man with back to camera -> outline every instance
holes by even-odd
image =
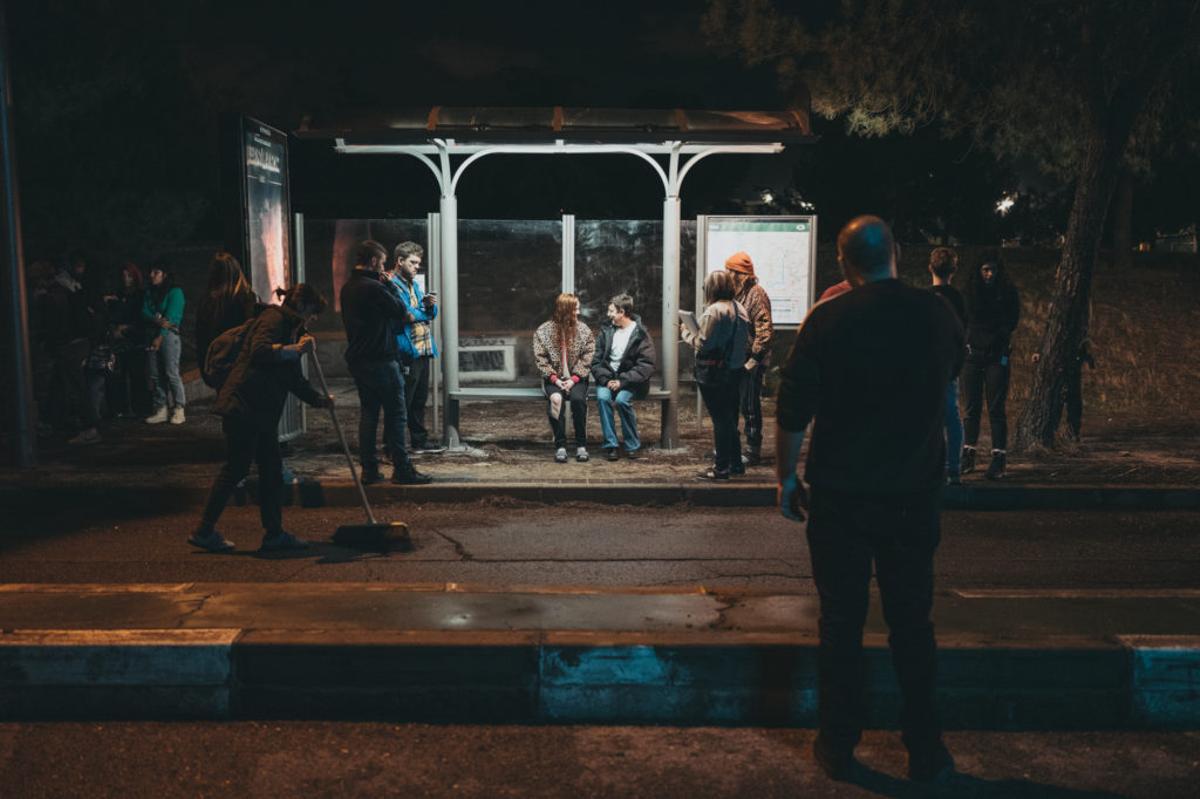
[[[736,288],[735,300],[745,308],[752,326],[752,341],[750,353],[745,365],[747,373],[741,384],[740,408],[747,443],[746,460],[751,466],[760,462],[763,433],[762,404],[762,393],[773,334],[773,324],[770,298],[755,276],[753,261],[746,252],[737,252],[726,260],[725,269],[733,274]],[[738,471],[742,463],[735,463],[734,472]]]
[[[387,251],[377,241],[367,240],[359,244],[355,266],[340,292],[340,302],[347,339],[345,357],[356,386],[360,402],[359,451],[363,483],[370,484],[382,481],[376,454],[376,435],[381,408],[385,417],[384,446],[392,458],[394,468],[392,482],[399,484],[427,484],[433,479],[417,471],[411,462],[404,445],[404,432],[406,428],[405,387],[400,365],[397,338],[399,327],[410,319],[406,307],[383,273],[387,258]]]
[[[402,365],[408,368],[405,377],[405,393],[408,433],[410,440],[410,453],[435,454],[444,452],[445,448],[430,443],[424,421],[426,404],[428,399],[432,361],[438,355],[432,332],[432,323],[437,316],[436,294],[425,292],[415,278],[420,269],[425,250],[421,245],[412,241],[404,241],[393,249],[393,270],[389,275],[408,311],[411,321],[404,325],[397,338]]]
[[[932,281],[931,290],[949,304],[965,331],[967,324],[967,312],[963,295],[950,284],[958,266],[958,256],[951,248],[939,247],[932,251],[928,267]],[[946,475],[947,485],[961,485],[961,459],[964,429],[958,403],[959,384],[957,377],[948,384],[945,401]]]
[[[607,309],[608,322],[603,326],[597,339],[591,373],[596,381],[597,400],[603,438],[603,451],[608,461],[617,461],[619,451],[613,415],[614,403],[621,419],[624,448],[628,459],[639,459],[641,442],[638,434],[636,415],[632,402],[647,395],[655,366],[655,349],[649,333],[634,312],[634,304],[629,294],[622,292],[611,299]]]
[[[832,779],[849,780],[855,769],[854,749],[860,738],[865,716],[862,634],[869,603],[869,586],[873,561],[902,697],[901,726],[909,755],[909,778],[928,782],[953,769],[953,759],[943,743],[935,701],[936,645],[932,621],[933,556],[940,537],[940,498],[944,465],[943,412],[947,384],[959,373],[964,355],[964,333],[948,304],[930,292],[906,286],[897,279],[895,244],[887,224],[875,216],[860,216],[841,230],[837,241],[838,261],[855,290],[812,308],[799,331],[783,370],[777,413],[777,469],[779,506],[784,517],[801,522],[808,512],[807,536],[820,603],[818,672],[820,729],[812,750],[819,765]],[[814,427],[804,476],[811,488],[811,499],[797,475],[798,457],[810,419]]]

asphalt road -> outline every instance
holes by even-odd
[[[321,797],[660,797],[820,797],[923,796],[1065,799],[1088,797],[1141,797],[1163,799],[1192,796],[1200,764],[1200,733],[951,733],[946,737],[962,773],[934,790],[922,790],[903,779],[905,759],[896,733],[868,731],[857,753],[867,769],[857,785],[832,783],[817,771],[810,754],[812,730],[629,727],[483,727],[291,722],[230,724],[158,723],[98,724],[0,724],[0,784],[11,797],[115,797],[122,799],[181,797],[286,796]]]
[[[260,535],[256,508],[233,507],[222,520],[221,530],[240,547],[229,555],[202,554],[184,543],[197,515],[153,508],[126,508],[100,518],[86,508],[46,508],[39,514],[0,518],[0,581],[73,583],[389,581],[408,584],[456,582],[469,586],[703,586],[712,590],[811,593],[810,567],[802,529],[768,509],[643,508],[579,505],[545,507],[481,503],[464,506],[381,507],[380,518],[405,520],[412,528],[415,552],[366,556],[323,543],[302,554],[265,556],[255,553]],[[1116,513],[1108,512],[946,512],[937,569],[940,588],[1200,588],[1200,513],[1172,512]],[[304,538],[326,539],[338,525],[362,520],[356,509],[285,509],[285,525]]]

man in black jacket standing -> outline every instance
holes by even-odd
[[[406,425],[405,390],[396,335],[410,318],[406,307],[383,273],[388,256],[385,248],[376,241],[366,240],[359,246],[353,271],[341,290],[339,297],[347,339],[346,359],[360,399],[359,450],[363,482],[369,484],[382,480],[376,455],[376,436],[381,408],[384,415],[384,446],[392,459],[394,467],[392,482],[399,484],[427,484],[433,479],[418,472],[412,464],[404,445]]]
[[[591,371],[597,385],[597,398],[603,438],[602,448],[608,461],[618,460],[618,444],[614,422],[613,405],[620,415],[625,450],[628,458],[639,458],[641,443],[638,432],[636,416],[632,401],[646,397],[655,367],[655,349],[649,333],[634,312],[634,303],[629,294],[623,293],[611,298],[607,313],[609,322],[603,326],[597,340]]]
[[[931,615],[933,596],[933,556],[940,537],[940,493],[944,478],[943,404],[947,386],[962,366],[964,332],[949,305],[932,293],[904,285],[896,277],[896,249],[889,227],[878,217],[864,216],[851,221],[838,235],[838,261],[855,290],[813,307],[802,325],[782,372],[777,415],[777,471],[780,509],[785,517],[801,522],[808,509],[807,536],[820,603],[818,673],[820,730],[813,749],[819,766],[833,779],[851,778],[865,714],[862,635],[869,604],[869,583],[874,566],[903,702],[900,721],[912,779],[931,780],[954,765],[943,743],[935,702],[936,646]],[[798,454],[810,419],[814,423],[805,476],[811,487],[811,503],[797,473]]]
[[[983,401],[986,396],[992,448],[992,459],[984,478],[995,480],[1005,476],[1007,461],[1007,423],[1006,408],[1011,368],[1011,339],[1019,321],[1020,302],[1017,290],[1008,278],[1001,252],[995,248],[984,253],[979,266],[971,273],[965,297],[968,320],[966,341],[967,358],[962,375],[964,402],[964,445],[961,470],[965,474],[974,470],[976,463],[976,447],[979,436]]]

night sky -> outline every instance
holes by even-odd
[[[231,2],[224,0],[175,0],[169,3],[49,0],[11,4],[9,29],[27,251],[50,256],[76,245],[106,252],[142,252],[176,242],[212,242],[220,237],[218,120],[222,112],[244,112],[283,129],[294,129],[305,114],[324,116],[350,111],[436,105],[779,109],[790,105],[769,65],[748,69],[739,58],[718,55],[699,31],[703,2],[339,3]],[[793,189],[817,205],[826,235],[851,214],[874,211],[892,220],[903,238],[920,237],[935,227],[967,240],[993,240],[1004,233],[992,217],[995,200],[1023,177],[962,142],[946,141],[932,128],[911,136],[866,141],[844,137],[839,121],[816,120],[821,141],[778,156],[715,158],[693,172],[684,190],[684,215],[733,210],[759,188]],[[553,218],[564,211],[587,217],[658,218],[661,186],[648,168],[628,158],[503,158],[481,161],[462,183],[460,213],[465,217]],[[293,206],[311,216],[421,216],[436,207],[437,189],[423,165],[398,157],[335,157],[326,144],[304,143],[293,148]],[[1195,218],[1195,207],[1139,205],[1141,228]],[[1062,190],[1046,211],[1052,223],[1065,212],[1067,195]]]

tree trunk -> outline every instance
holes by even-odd
[[[1056,273],[1051,307],[1039,348],[1040,359],[1036,367],[1030,396],[1021,413],[1014,438],[1014,450],[1025,450],[1037,445],[1052,447],[1062,410],[1064,381],[1068,359],[1075,356],[1082,340],[1094,272],[1104,231],[1104,224],[1116,185],[1122,156],[1128,139],[1130,124],[1096,127],[1088,137],[1086,153],[1078,179],[1059,266]]]

